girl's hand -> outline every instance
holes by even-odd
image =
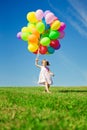
[[[38,62],[40,60],[37,58],[34,60]]]

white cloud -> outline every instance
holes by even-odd
[[[80,16],[84,22],[87,22],[87,1],[85,0],[68,0],[68,1],[71,5],[77,12]]]
[[[80,16],[82,15],[77,15],[77,14],[73,9],[69,7],[68,10],[69,13],[73,15],[71,16],[74,16],[77,20],[83,24],[82,26],[85,27],[87,27],[87,23],[86,20],[85,20]]]
[[[76,20],[75,21],[71,18],[70,17],[69,15],[69,18],[68,18],[71,25],[81,34],[87,37],[87,6],[86,8],[87,3],[86,5],[87,1],[83,0],[85,1],[79,0],[68,0],[69,4],[73,7],[71,8],[69,8],[68,11],[70,11],[71,15],[75,17]]]
[[[53,4],[51,0],[48,0],[48,2],[50,6],[54,11],[58,13],[71,24],[74,28],[74,29],[78,31],[78,33],[79,33],[84,36],[87,37],[87,0],[83,0],[85,1],[81,0],[67,0],[70,5],[71,6],[66,6],[65,8],[65,12],[62,12],[62,10],[60,10]]]
[[[68,20],[73,27],[82,35],[87,37],[87,31],[83,28],[79,25],[81,24],[79,24],[70,18],[68,18]]]

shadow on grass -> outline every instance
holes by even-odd
[[[87,90],[60,90],[57,92],[64,92],[62,93],[73,92],[87,92]]]

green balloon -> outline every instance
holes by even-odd
[[[48,37],[49,37],[49,33],[43,33],[45,34],[41,34],[41,38]]]
[[[44,32],[45,28],[45,26],[43,22],[39,22],[38,24],[37,22],[36,28],[40,34]]]
[[[30,33],[22,32],[21,37],[22,40],[27,41],[28,41],[28,36],[29,38]]]
[[[50,44],[50,40],[49,37],[45,37],[41,39],[40,43],[44,46],[48,46]]]
[[[52,40],[59,39],[57,38],[61,35],[60,34],[57,30],[53,31],[55,30],[51,30],[49,34],[49,38]]]

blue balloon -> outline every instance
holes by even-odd
[[[41,21],[43,22],[45,26],[45,30],[47,30],[51,27],[50,26],[48,23],[47,25],[44,19]]]
[[[49,46],[48,47],[48,52],[49,54],[53,54],[55,51],[55,49],[53,47]]]

